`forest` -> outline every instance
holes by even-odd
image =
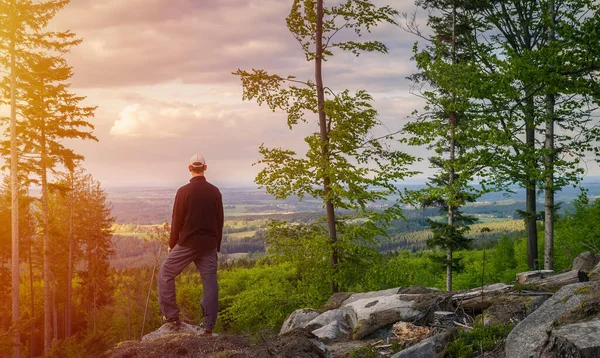
[[[600,160],[600,81],[600,3],[590,0],[416,0],[414,14],[369,0],[290,0],[283,20],[307,68],[286,67],[292,73],[278,74],[259,68],[231,68],[228,74],[243,92],[238,101],[262,105],[267,112],[281,113],[293,135],[303,137],[302,148],[273,145],[266,140],[256,148],[254,181],[261,194],[242,202],[234,191],[225,200],[226,210],[236,213],[227,217],[218,275],[220,290],[217,332],[257,335],[275,334],[285,318],[297,308],[320,307],[333,293],[366,291],[418,285],[450,291],[476,287],[490,283],[514,281],[516,272],[540,269],[563,271],[577,254],[586,251],[600,253],[600,202],[583,184],[588,162]],[[69,0],[0,0],[0,153],[4,159],[0,195],[0,356],[24,357],[96,357],[123,340],[136,340],[162,324],[157,298],[156,273],[167,252],[171,200],[146,198],[148,211],[114,196],[114,206],[102,184],[86,168],[87,161],[75,143],[99,141],[94,120],[101,109],[71,86],[76,71],[68,62],[70,51],[86,42],[69,29],[57,29],[49,24],[70,4]],[[379,56],[395,56],[386,43],[377,39],[383,25],[412,42],[410,93],[420,100],[401,129],[393,132],[378,118],[378,101],[366,89],[340,87],[335,62],[350,57],[370,61]],[[183,321],[198,324],[202,321],[200,276],[189,266],[177,280],[177,297]],[[481,198],[517,188],[522,195],[509,205],[476,205]],[[419,189],[401,185],[420,173],[421,162],[434,172]],[[571,202],[557,201],[557,193],[570,186],[579,192]]]

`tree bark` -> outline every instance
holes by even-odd
[[[68,268],[67,287],[67,291],[65,329],[65,338],[71,337],[72,331],[72,287],[73,265],[73,211],[74,189],[74,174],[72,170],[70,172],[71,192],[69,204],[69,245]]]
[[[12,321],[15,331],[13,337],[13,357],[18,358],[21,356],[20,351],[20,330],[18,327],[20,315],[19,304],[19,286],[20,282],[19,251],[19,215],[18,210],[19,206],[18,201],[19,193],[18,170],[17,128],[16,123],[16,62],[14,33],[10,43],[10,59],[11,63],[10,80],[11,92],[10,90],[11,112],[10,128],[11,138],[11,246],[11,264],[12,298]]]
[[[525,181],[526,189],[526,217],[525,217],[527,236],[527,250],[528,266],[531,271],[537,269],[538,255],[537,238],[536,215],[537,217],[536,208],[536,198],[535,181],[527,180]]]
[[[538,287],[545,290],[551,290],[558,289],[566,285],[574,283],[583,282],[587,282],[588,278],[587,274],[583,271],[579,270],[572,270],[567,272],[541,279],[534,279],[530,281],[525,281],[525,285],[530,284]]]
[[[56,298],[56,281],[53,273],[52,276],[52,307],[53,329],[53,338],[54,340],[58,340],[58,312]]]
[[[323,35],[323,18],[324,14],[323,7],[323,0],[317,0],[316,36],[315,53],[315,82],[317,91],[318,109],[319,123],[321,142],[321,152],[324,165],[323,171],[324,175],[323,182],[326,213],[330,243],[332,252],[330,262],[335,277],[337,272],[338,260],[336,221],[333,200],[331,196],[330,178],[328,174],[329,152],[328,142],[329,144],[327,120],[324,108],[325,104],[324,93],[324,88],[322,75],[323,47],[322,39]],[[339,287],[334,277],[330,283],[331,293],[338,293]]]
[[[546,130],[545,147],[546,151],[545,160],[546,173],[545,183],[544,226],[545,247],[544,248],[544,269],[549,270],[553,270],[554,242],[554,208],[555,204],[554,197],[554,136],[554,112],[555,96],[552,94],[548,94],[546,100],[548,118],[546,125]]]
[[[41,172],[42,200],[43,230],[43,274],[44,288],[43,292],[44,312],[44,352],[47,352],[51,346],[52,333],[51,324],[51,313],[52,309],[51,302],[51,282],[50,253],[49,230],[48,195],[47,170],[47,154],[45,132],[45,118],[41,118],[41,131],[40,136],[41,158]],[[40,106],[43,112],[43,95],[42,93]],[[41,89],[45,85],[42,77],[41,82]]]
[[[455,158],[456,142],[455,133],[457,122],[457,115],[453,111],[449,116],[448,122],[449,126],[449,160],[448,185],[450,191],[448,207],[448,224],[451,228],[455,226],[454,216],[455,212],[456,193],[454,188],[455,174]],[[447,250],[446,279],[446,291],[448,292],[452,291],[452,269],[453,251],[452,244],[450,241]],[[452,22],[452,65],[456,64],[456,31],[455,27],[456,17],[456,7],[453,3]],[[456,97],[453,93],[452,98],[453,102],[456,102]]]
[[[526,210],[525,219],[527,235],[527,248],[528,266],[530,270],[534,270],[538,268],[537,226],[536,225],[537,220],[536,193],[536,181],[535,177],[537,172],[535,149],[535,122],[534,103],[533,94],[529,93],[526,98],[525,111],[525,135],[526,139],[525,162],[525,179],[524,181],[526,193]]]
[[[544,223],[545,229],[544,269],[553,270],[554,242],[554,175],[554,132],[555,110],[556,97],[554,93],[549,93],[546,97],[546,111],[547,117],[546,121],[545,146],[546,153],[545,156],[545,169],[546,173],[545,184],[545,208],[544,212],[545,218]],[[554,40],[554,1],[550,0],[548,4],[549,8],[550,23],[548,31],[548,40],[549,46]]]
[[[30,357],[34,357],[34,341],[35,325],[35,321],[33,318],[35,315],[35,307],[34,292],[33,283],[34,279],[33,275],[32,256],[32,243],[29,239],[28,251],[29,255],[29,272],[30,280],[29,278],[30,294],[30,309],[31,313],[30,334]]]

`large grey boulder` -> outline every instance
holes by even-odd
[[[596,256],[590,252],[581,253],[573,260],[572,267],[573,270],[577,269],[586,272],[591,272],[598,263]]]
[[[421,294],[397,294],[399,288],[363,293],[348,293],[333,295],[327,305],[330,310],[323,312],[310,309],[302,309],[294,311],[284,322],[280,331],[280,335],[297,328],[303,328],[320,338],[327,341],[335,341],[353,339],[360,339],[382,327],[401,321],[410,321],[418,317],[421,311],[413,308],[416,299],[426,296]],[[341,308],[331,308],[337,306]]]
[[[370,292],[354,293],[350,295],[344,300],[341,302],[340,307],[346,306],[360,300],[374,298],[379,297],[396,295],[401,288],[397,287],[398,288],[394,288],[383,290]]]
[[[418,317],[421,312],[415,308],[415,301],[424,295],[408,295],[397,294],[390,296],[384,296],[360,299],[349,304],[343,306],[344,317],[352,329],[352,339],[360,339],[382,327],[392,324],[399,321],[412,321]]]
[[[345,318],[342,309],[335,309],[333,310],[327,311],[321,314],[306,324],[305,329],[310,331],[319,338],[327,341],[342,340],[350,339],[351,329]]]
[[[600,321],[596,321],[575,323],[559,327],[553,330],[548,343],[544,348],[540,357],[549,358],[591,357],[600,357]]]
[[[286,319],[283,324],[280,330],[280,335],[284,333],[292,330],[295,328],[304,328],[308,322],[310,322],[321,314],[321,312],[313,309],[298,309],[290,314]]]
[[[572,309],[582,302],[585,297],[585,289],[580,288],[590,286],[590,283],[575,283],[563,287],[537,309],[519,323],[511,332],[507,337],[505,346],[506,356],[512,358],[523,358],[538,357],[543,347],[548,339],[548,335],[547,331],[551,330],[553,323],[564,313]]]
[[[590,281],[596,281],[600,280],[600,263],[598,263],[589,273],[589,277]]]
[[[426,339],[416,344],[393,355],[391,358],[432,358],[443,357],[447,347],[453,337],[457,334],[458,330],[454,328]]]

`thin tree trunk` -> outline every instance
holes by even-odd
[[[16,124],[16,73],[15,42],[14,35],[10,42],[11,70],[10,78],[11,90],[11,115],[10,128],[11,138],[11,198],[11,249],[12,300],[12,322],[14,326],[13,345],[13,358],[19,358],[21,349],[20,338],[19,320],[20,316],[19,307],[19,286],[20,282],[19,251],[19,234],[18,225],[19,219],[18,206],[19,187],[18,178],[17,125]]]
[[[70,194],[69,211],[69,247],[68,266],[67,289],[66,309],[65,326],[65,338],[71,337],[72,331],[72,287],[73,265],[73,211],[74,189],[74,175],[73,171],[70,171],[71,190]]]
[[[53,338],[54,340],[58,340],[58,312],[56,298],[56,280],[54,276],[54,274],[52,274],[52,307],[53,329]]]
[[[159,249],[155,259],[155,263],[153,267],[152,272],[150,283],[148,290],[145,307],[144,311],[144,315],[142,325],[140,339],[143,337],[144,333],[147,314],[148,309],[151,290],[151,289],[154,285],[154,278],[155,272],[159,262],[162,248],[162,245],[159,245]]]
[[[96,306],[97,298],[96,296],[97,290],[95,282],[93,285],[93,303],[92,307],[93,315],[93,332],[95,335],[96,331],[96,310],[97,304]]]
[[[329,149],[328,145],[329,141],[328,134],[329,130],[324,108],[325,101],[324,96],[324,88],[322,75],[323,47],[322,41],[323,29],[323,18],[324,14],[323,7],[323,0],[317,0],[316,38],[315,59],[315,80],[317,92],[319,122],[322,150],[321,154],[324,164],[324,177],[323,181],[326,212],[329,236],[332,253],[330,263],[334,272],[334,277],[336,277],[338,261],[336,222],[333,200],[331,196],[330,179],[327,173],[329,164]],[[336,293],[339,289],[338,284],[334,278],[330,283],[331,292]]]
[[[47,153],[45,135],[45,118],[41,118],[41,138],[40,142],[41,152],[41,174],[42,196],[43,233],[43,274],[44,288],[43,292],[44,312],[44,353],[50,349],[52,336],[51,335],[51,287],[50,249],[49,234],[48,192],[47,173]],[[43,93],[41,98],[41,106],[43,109]],[[44,83],[42,78],[41,86],[43,89]]]
[[[535,138],[534,109],[533,94],[528,94],[526,101],[526,121],[525,125],[526,145],[527,149],[524,153],[529,156],[524,160],[528,161],[525,165],[525,172],[526,178],[524,182],[526,191],[526,214],[525,218],[527,235],[527,243],[528,265],[530,270],[534,270],[538,268],[537,226],[536,225],[537,210],[536,205],[536,187],[535,172],[537,172],[535,150]]]
[[[538,254],[537,241],[536,212],[536,200],[535,185],[535,181],[531,181],[527,180],[526,183],[526,219],[525,217],[527,236],[527,246],[528,266],[531,271],[537,269]],[[533,188],[529,187],[533,185]]]
[[[554,93],[549,93],[546,97],[546,108],[547,120],[546,118],[545,148],[546,152],[545,157],[545,168],[546,172],[545,185],[545,221],[544,219],[545,230],[544,269],[549,270],[553,270],[554,243],[554,149],[554,132],[555,110],[556,97]],[[548,40],[549,46],[554,40],[554,1],[550,0],[548,5],[549,7],[550,23],[548,31]]]
[[[449,161],[448,184],[451,194],[449,197],[448,210],[448,224],[451,228],[455,226],[455,208],[454,203],[456,200],[456,195],[454,187],[455,175],[455,170],[456,142],[455,133],[457,122],[457,115],[453,111],[449,116],[448,122],[449,126]],[[450,242],[447,249],[446,283],[446,289],[448,292],[452,291],[452,270],[453,250],[452,245]],[[452,32],[452,64],[456,64],[456,31],[455,27],[456,19],[456,7],[453,3]],[[454,93],[452,97],[453,102],[457,101]]]
[[[544,250],[544,269],[549,270],[553,270],[554,242],[554,179],[553,175],[554,169],[554,144],[553,140],[554,134],[554,110],[555,98],[553,94],[549,94],[546,99],[547,105],[547,114],[549,117],[546,124],[546,133],[545,148],[547,152],[545,158],[546,173],[545,186],[545,196],[544,213],[545,217],[544,224],[545,245]]]
[[[48,198],[47,177],[45,164],[42,164],[42,201],[43,223],[44,227],[43,230],[43,271],[44,291],[43,295],[44,309],[44,351],[47,351],[51,345],[51,286],[50,264],[49,249],[50,251],[49,242],[49,237]],[[45,152],[42,156],[42,162],[45,158]]]
[[[34,276],[33,278],[32,255],[32,243],[30,239],[29,241],[28,249],[29,253],[29,274],[30,278],[29,282],[30,290],[30,307],[31,313],[30,336],[30,357],[34,357],[34,346],[35,320],[35,310],[34,291],[33,284]]]

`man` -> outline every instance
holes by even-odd
[[[174,280],[191,262],[195,264],[200,274],[203,287],[203,295],[200,303],[203,311],[203,327],[199,329],[201,334],[211,334],[217,318],[218,308],[217,254],[220,250],[224,220],[222,197],[218,188],[207,182],[204,173],[207,168],[205,160],[202,156],[195,154],[189,160],[188,169],[192,176],[190,182],[179,189],[176,195],[173,210],[168,255],[160,271],[158,280],[159,302],[164,320],[170,323],[175,330],[180,327],[179,309],[177,305]]]

